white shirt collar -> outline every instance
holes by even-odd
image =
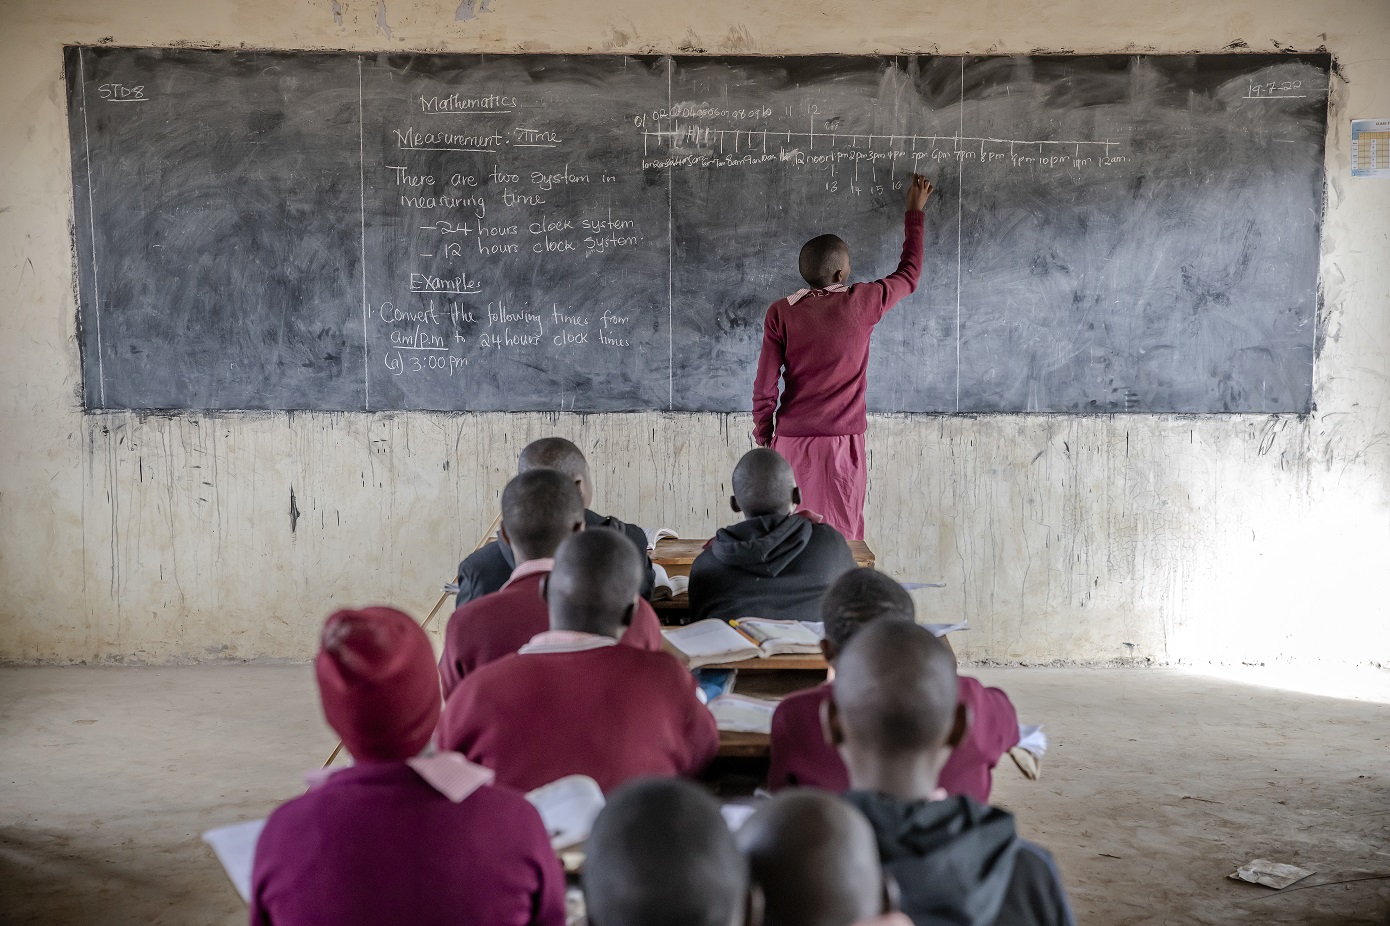
[[[536,635],[517,652],[524,654],[579,652],[615,645],[618,641],[611,637],[583,632],[563,630],[550,630]]]
[[[793,305],[809,294],[816,293],[839,293],[848,291],[849,287],[843,284],[838,283],[822,288],[815,289],[805,288],[801,289],[786,297],[789,305]]]

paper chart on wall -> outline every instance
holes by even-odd
[[[1351,173],[1354,178],[1390,178],[1390,119],[1365,119],[1352,121]]]

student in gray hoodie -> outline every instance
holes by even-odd
[[[856,567],[845,537],[828,524],[816,523],[806,515],[793,513],[801,501],[790,464],[774,450],[759,447],[742,456],[733,473],[732,510],[745,516],[742,522],[721,529],[691,566],[689,585],[690,619],[754,617],[815,620],[823,593],[842,574]]]
[[[1053,859],[1046,851],[1017,837],[1013,815],[963,796],[946,798],[936,779],[952,748],[962,740],[970,723],[969,710],[959,702],[955,660],[949,650],[926,629],[904,619],[886,619],[867,624],[850,641],[837,661],[833,697],[825,718],[827,735],[840,751],[850,774],[851,790],[844,798],[864,813],[876,833],[881,861],[901,890],[901,909],[919,926],[1073,926],[1074,920]]]

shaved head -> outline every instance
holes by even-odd
[[[840,798],[821,790],[785,790],[759,808],[738,831],[737,841],[749,860],[752,877],[765,894],[764,926],[847,926],[882,914],[884,905],[884,882],[874,830],[860,812]]]
[[[551,557],[564,539],[582,528],[584,523],[584,506],[577,486],[568,476],[553,469],[534,469],[514,477],[505,488],[501,500],[503,532],[516,553],[518,562]]]
[[[871,621],[883,618],[903,619],[915,622],[915,607],[912,598],[899,582],[872,568],[857,568],[840,576],[827,590],[821,604],[821,618],[824,623],[825,639],[831,643],[837,654],[861,628]]]
[[[956,721],[959,701],[955,659],[949,649],[926,629],[901,619],[870,622],[854,635],[836,662],[833,697],[846,746],[880,757],[928,753],[946,746]]]
[[[586,859],[582,881],[591,926],[736,926],[741,923],[748,886],[748,870],[715,800],[698,786],[676,779],[648,779],[631,783],[610,794],[586,844]]]
[[[593,530],[571,535],[561,543],[555,554],[553,567],[546,581],[546,597],[549,607],[551,629],[587,632],[618,638],[631,620],[643,579],[643,567],[636,549],[627,536],[611,530]]]
[[[843,282],[849,275],[849,249],[845,242],[834,234],[825,234],[811,239],[802,246],[799,256],[799,271],[808,285],[814,288],[823,288],[837,282]],[[836,271],[844,271],[837,281]]]
[[[518,473],[525,473],[534,469],[549,469],[556,470],[566,475],[578,485],[586,508],[591,501],[590,474],[587,462],[583,454],[575,444],[564,438],[551,437],[540,439],[529,444],[523,449],[518,462]]]
[[[756,448],[746,453],[735,467],[732,479],[734,498],[738,510],[751,517],[773,514],[787,514],[797,501],[795,479],[791,466],[785,458],[771,448]]]

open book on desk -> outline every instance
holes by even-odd
[[[805,622],[793,620],[778,620],[750,617],[731,620],[729,624],[752,639],[759,647],[763,655],[794,654],[816,655],[821,652],[820,643],[823,638],[823,630],[818,634]]]
[[[737,627],[718,619],[708,618],[683,627],[663,630],[663,637],[690,668],[748,660],[783,654],[819,654],[819,639],[811,631],[795,621],[772,621],[744,618],[734,622]]]

